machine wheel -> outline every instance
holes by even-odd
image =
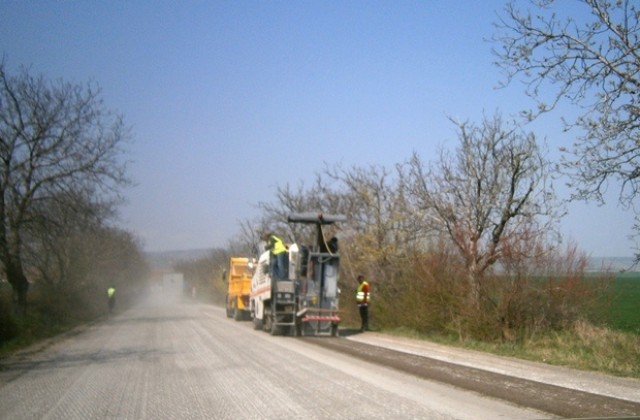
[[[311,324],[315,321],[310,321],[312,322],[307,322],[303,323],[302,328],[302,335],[307,336],[316,336],[316,328]]]
[[[234,309],[233,317],[235,321],[239,321],[243,319],[243,311],[239,310],[236,306]]]
[[[262,330],[263,328],[263,321],[257,318],[255,318],[253,319],[254,329],[257,330]]]
[[[267,332],[271,332],[273,322],[270,314],[265,312],[263,315],[263,330]]]
[[[276,324],[273,319],[271,319],[269,331],[272,336],[278,335],[280,333],[280,329]]]
[[[335,337],[338,336],[338,324],[332,324],[331,327],[331,337]]]

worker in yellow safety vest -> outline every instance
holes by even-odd
[[[358,306],[361,319],[361,331],[363,332],[369,330],[368,319],[368,310],[370,295],[370,288],[369,284],[365,279],[363,275],[359,275],[357,279],[359,284],[356,293],[356,302]]]
[[[108,306],[109,312],[112,312],[115,305],[115,291],[116,291],[114,287],[110,287],[107,289],[108,301]]]
[[[271,272],[273,276],[279,279],[286,279],[287,276],[288,260],[287,248],[282,239],[273,233],[269,233],[264,235],[263,239],[266,243],[266,249],[271,251],[270,254],[270,260]]]

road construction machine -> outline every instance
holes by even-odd
[[[253,262],[249,258],[241,257],[231,257],[229,261],[229,267],[223,274],[223,279],[227,284],[226,309],[226,316],[230,318],[232,317],[237,321],[250,319],[250,299]]]
[[[324,215],[320,213],[297,213],[289,215],[288,222],[316,225],[316,243],[306,246],[295,243],[287,248],[288,266],[286,278],[276,278],[273,273],[270,252],[266,251],[260,255],[252,280],[250,304],[251,315],[256,329],[262,329],[272,334],[295,335],[337,335],[340,321],[339,310],[339,263],[340,259],[336,238],[326,239],[323,232],[323,226],[347,220],[343,215]]]

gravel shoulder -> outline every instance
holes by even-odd
[[[582,371],[487,354],[480,352],[449,347],[424,341],[368,332],[363,334],[354,334],[335,339],[324,338],[310,339],[319,345],[343,352],[412,374],[422,378],[435,380],[528,407],[565,417],[631,417],[640,416],[640,380],[620,378],[597,373]]]

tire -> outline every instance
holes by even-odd
[[[235,321],[241,321],[243,318],[243,311],[240,310],[236,307],[234,310],[233,317]]]
[[[253,319],[254,329],[257,330],[262,330],[263,328],[263,322],[261,319],[255,318]]]
[[[273,321],[271,322],[270,335],[274,336],[279,335],[280,331],[280,329]]]
[[[271,327],[270,317],[270,313],[264,312],[263,313],[262,326],[262,330],[266,332],[270,331]]]
[[[338,324],[332,324],[331,327],[331,337],[337,337],[338,335]]]

